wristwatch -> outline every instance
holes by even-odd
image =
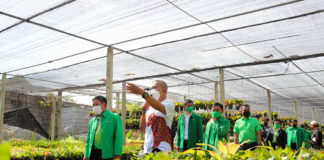
[[[143,97],[144,99],[148,97],[149,96],[148,92],[144,92],[142,95],[142,99]]]

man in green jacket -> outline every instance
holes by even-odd
[[[120,159],[122,154],[123,136],[121,118],[117,115],[113,113],[106,110],[107,101],[105,97],[101,96],[98,96],[93,99],[93,111],[95,112],[96,116],[90,120],[87,137],[85,148],[84,160],[107,160]]]
[[[228,141],[229,132],[230,128],[230,121],[226,119],[225,118],[222,114],[223,112],[223,105],[219,103],[215,103],[213,107],[212,108],[212,117],[208,123],[207,124],[204,137],[204,144],[208,144],[217,147],[218,141],[224,141],[222,140]],[[213,150],[215,150],[211,147],[203,146],[204,149]]]
[[[305,140],[304,129],[301,129],[303,128],[297,126],[297,120],[295,119],[291,121],[291,126],[286,129],[287,137],[287,142],[288,146],[289,146],[294,150],[295,150],[299,149],[302,145],[302,144]]]
[[[301,127],[302,128],[304,129],[304,133],[305,139],[304,137],[305,145],[306,150],[307,149],[311,147],[311,133],[308,129],[307,131],[307,124],[302,124]]]
[[[185,113],[180,116],[178,120],[177,135],[177,142],[176,146],[179,151],[183,151],[196,147],[197,142],[198,143],[202,143],[203,139],[202,119],[200,115],[193,113],[193,101],[191,100],[186,100],[184,108],[185,109]]]

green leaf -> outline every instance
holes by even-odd
[[[11,148],[9,144],[5,143],[1,143],[0,146],[0,159],[3,160],[10,160],[10,148]]]

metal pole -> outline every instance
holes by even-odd
[[[113,48],[109,47],[108,49],[107,56],[107,64],[106,81],[106,90],[107,106],[109,107],[107,107],[110,112],[112,112],[112,90],[113,74]]]
[[[125,145],[126,139],[125,141],[126,129],[126,91],[125,86],[126,88],[126,82],[123,82],[122,85],[122,120],[123,136],[123,145]]]
[[[297,101],[294,101],[295,113],[295,117],[298,121],[298,105]]]
[[[272,112],[271,109],[271,94],[270,90],[266,90],[267,92],[267,102],[268,114],[269,122],[269,126],[273,126]]]
[[[120,109],[119,107],[120,105],[119,106],[120,98],[120,94],[118,91],[116,94],[116,109],[115,107],[116,113],[119,113]]]
[[[312,110],[312,120],[315,121],[315,111],[313,107]]]
[[[0,109],[0,143],[1,143],[3,139],[2,130],[4,116],[5,102],[5,97],[6,91],[5,93],[6,81],[6,73],[3,73],[2,76],[1,92],[1,96]]]
[[[225,92],[224,77],[224,71],[221,67],[221,69],[219,69],[220,81],[219,80],[220,88],[220,103],[224,105],[222,106],[226,105],[224,104],[225,98]]]
[[[214,85],[214,101],[217,102],[219,101],[219,97],[218,88],[218,82],[215,82]]]
[[[55,131],[55,120],[56,104],[56,100],[54,97],[52,100],[51,114],[50,129],[50,140],[53,141],[54,141]]]
[[[58,122],[57,127],[57,139],[60,139],[62,126],[62,116],[63,100],[62,91],[59,91],[58,94],[58,115],[57,124]]]

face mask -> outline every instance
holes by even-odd
[[[190,113],[194,112],[193,111],[193,107],[190,106],[186,108],[186,111]]]
[[[221,113],[216,111],[212,112],[212,114],[213,118],[218,119],[221,115]]]
[[[297,126],[297,124],[293,124],[293,128],[296,128]]]
[[[244,111],[243,114],[244,117],[249,117],[250,115],[250,111]]]
[[[276,128],[280,128],[280,125],[279,124],[275,124],[274,127]]]
[[[102,110],[101,111],[101,106],[94,106],[93,109],[94,113],[97,115],[101,114]]]
[[[151,95],[154,99],[158,100],[160,96],[160,94],[156,89],[152,89],[151,91]]]

